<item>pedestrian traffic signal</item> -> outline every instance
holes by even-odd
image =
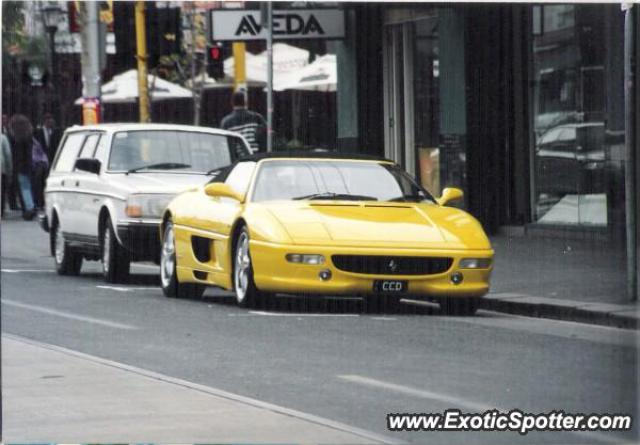
[[[207,54],[207,72],[209,77],[213,78],[217,80],[221,79],[225,77],[224,68],[225,53],[225,49],[224,44],[220,43],[212,46],[208,47]]]

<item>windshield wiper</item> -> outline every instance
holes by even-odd
[[[166,163],[159,163],[147,165],[139,167],[133,168],[127,171],[126,174],[133,173],[143,170],[150,169],[173,169],[188,168],[192,166],[189,164],[164,162]]]
[[[358,201],[362,200],[373,201],[377,201],[377,198],[370,196],[363,195],[345,194],[329,192],[325,192],[321,193],[318,193],[291,198],[294,200],[306,200],[304,199],[313,200],[329,199],[334,200],[351,200]]]
[[[427,199],[427,197],[419,194],[413,194],[411,195],[405,195],[389,199],[387,202],[419,202],[423,201]]]

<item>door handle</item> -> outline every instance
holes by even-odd
[[[77,188],[80,184],[80,182],[78,181],[77,182],[76,180],[75,185]]]
[[[65,181],[63,179],[61,182],[61,186],[64,186],[65,185]]]

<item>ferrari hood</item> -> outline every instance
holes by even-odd
[[[264,204],[272,215],[278,220],[295,244],[314,245],[325,245],[329,244],[342,246],[453,249],[489,249],[490,245],[482,229],[475,219],[461,210],[429,204],[400,203],[319,201],[293,203],[289,201]]]

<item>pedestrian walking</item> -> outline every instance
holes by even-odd
[[[13,149],[13,172],[19,187],[19,192],[23,205],[23,219],[30,220],[35,216],[31,180],[33,156],[33,129],[31,124],[25,115],[17,114],[11,117],[9,128],[10,128],[9,137],[10,142]]]
[[[51,113],[46,113],[43,115],[42,126],[35,131],[34,136],[38,141],[44,150],[50,163],[52,163],[56,153],[56,151],[62,136],[62,132],[60,128],[56,127],[55,119]]]
[[[244,91],[237,91],[232,96],[232,103],[233,111],[222,119],[221,124],[221,128],[239,133],[247,140],[253,153],[266,152],[266,134],[267,128],[265,120],[259,113],[248,110],[246,102],[246,97]]]
[[[4,217],[5,205],[5,196],[8,196],[8,187],[11,181],[12,175],[12,157],[10,143],[8,138],[4,132],[1,135],[1,170],[0,195],[1,201],[0,216]]]
[[[49,160],[43,148],[37,139],[34,136],[33,140],[32,151],[32,175],[31,173],[32,189],[35,208],[40,209],[44,208],[44,191],[46,184],[46,179],[48,175],[49,165]]]

